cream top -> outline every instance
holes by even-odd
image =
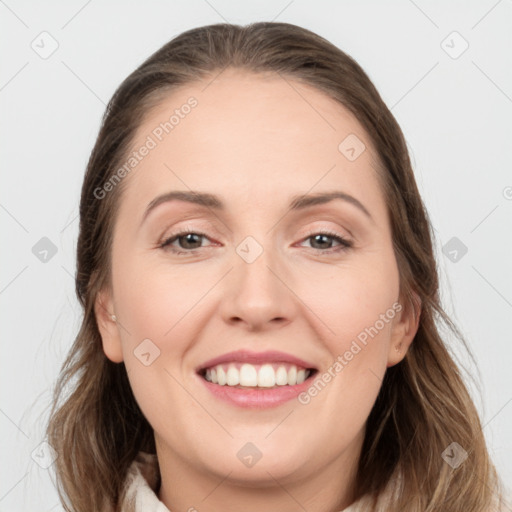
[[[133,462],[129,468],[125,482],[121,500],[121,512],[171,512],[159,499],[156,493],[160,477],[157,456],[141,451]],[[364,505],[366,501],[362,498],[340,512],[357,512],[362,511],[366,508]]]

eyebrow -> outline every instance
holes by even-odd
[[[144,222],[149,213],[161,204],[174,201],[182,201],[206,207],[214,210],[221,211],[225,211],[225,205],[219,197],[213,194],[195,191],[172,191],[156,197],[148,205],[143,216],[142,222]],[[364,213],[367,217],[373,221],[371,214],[359,200],[349,194],[339,191],[293,196],[289,208],[292,211],[298,211],[313,206],[325,204],[337,199],[350,203]]]

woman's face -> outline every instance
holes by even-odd
[[[344,107],[315,89],[275,75],[256,75],[228,69],[217,77],[173,91],[144,121],[132,149],[138,153],[136,166],[126,174],[112,246],[112,289],[99,294],[96,307],[105,354],[114,362],[124,361],[136,400],[154,430],[159,457],[218,480],[227,476],[254,485],[275,478],[284,485],[329,469],[353,468],[361,447],[365,423],[379,391],[386,368],[401,361],[418,327],[399,303],[399,277],[385,200],[376,176],[373,148],[361,125]],[[209,195],[202,204],[184,199],[194,193]],[[345,194],[330,200],[310,200],[328,194]],[[220,371],[214,360],[227,354]],[[115,324],[104,311],[117,316]],[[167,195],[180,191],[182,199]],[[311,376],[300,385],[309,368]]]

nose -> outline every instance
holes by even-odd
[[[226,287],[222,302],[221,313],[225,322],[232,324],[239,324],[250,331],[257,331],[281,327],[291,322],[296,308],[293,284],[283,265],[279,265],[278,259],[268,250],[264,250],[256,260],[249,263],[236,253],[234,257],[234,267],[227,277]]]

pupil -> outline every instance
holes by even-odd
[[[181,237],[180,238],[182,241],[185,240],[184,248],[197,248],[195,247],[189,247],[189,244],[194,244],[194,241],[193,238],[200,238],[201,235],[199,235],[191,233],[192,234],[188,234]],[[197,239],[196,241],[195,243],[197,243]]]
[[[322,238],[325,242],[329,237],[328,236],[320,234],[321,235],[315,235],[317,236],[313,237],[315,241],[315,244],[317,240],[320,240],[321,242]],[[328,241],[327,244],[328,245],[329,245]]]
[[[182,243],[184,240],[184,244],[180,244],[186,248],[197,248],[195,247],[190,247],[190,244],[194,245],[195,244],[200,243],[200,239],[202,235],[199,235],[194,233],[190,233],[179,238]],[[330,245],[328,241],[329,236],[320,234],[313,237],[314,243],[319,243],[321,246],[327,244],[328,246]]]

